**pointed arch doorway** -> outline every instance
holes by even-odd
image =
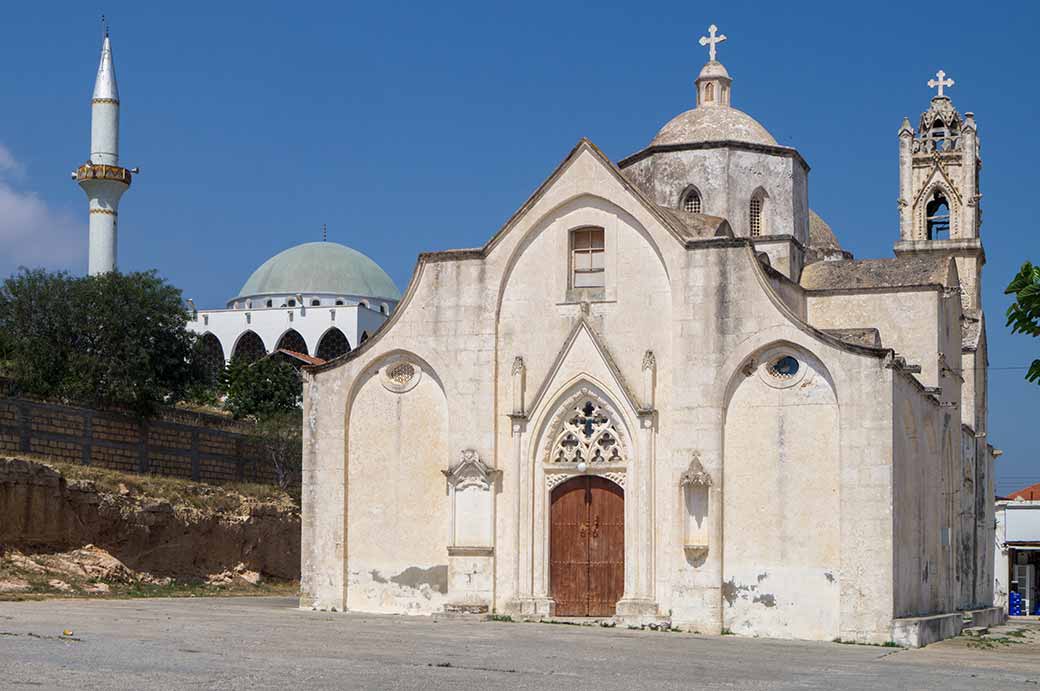
[[[625,505],[623,488],[606,478],[582,474],[560,484],[551,492],[550,525],[550,595],[554,599],[556,616],[595,617],[615,615],[617,602],[622,598],[624,590],[624,523]]]

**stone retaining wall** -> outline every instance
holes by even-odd
[[[216,416],[177,410],[165,410],[158,419],[143,419],[124,414],[15,398],[0,398],[0,452],[37,454],[63,461],[122,471],[156,474],[208,482],[242,481],[268,483],[276,482],[273,470],[263,459],[263,449],[258,441],[247,434],[248,428],[241,423]]]

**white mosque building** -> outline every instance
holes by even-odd
[[[306,243],[289,248],[269,259],[253,272],[236,296],[222,309],[198,310],[190,300],[191,314],[187,328],[201,337],[200,346],[206,354],[202,361],[215,371],[236,356],[253,360],[280,349],[310,362],[330,360],[348,352],[367,339],[386,319],[400,300],[400,293],[393,281],[373,260],[356,250],[338,243],[322,241]]]
[[[361,252],[336,242],[309,242],[281,251],[254,271],[238,293],[221,309],[198,309],[190,299],[188,329],[199,335],[206,370],[214,377],[232,357],[256,359],[272,352],[285,351],[292,357],[314,364],[343,355],[367,339],[387,318],[400,299],[400,291],[382,268]],[[88,272],[93,275],[116,270],[118,204],[138,169],[129,170],[119,165],[119,98],[110,38],[106,29],[92,102],[91,152],[89,160],[72,173],[73,177],[89,197],[90,230]]]

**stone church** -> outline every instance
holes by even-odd
[[[584,138],[484,247],[423,253],[400,303],[381,329],[351,353],[307,371],[304,388],[302,607],[400,613],[493,612],[520,617],[613,617],[621,623],[663,623],[698,632],[883,643],[959,632],[963,612],[992,606],[994,448],[987,444],[987,354],[981,288],[980,148],[975,118],[956,110],[945,90],[953,84],[940,72],[929,84],[938,90],[915,128],[905,119],[898,133],[899,223],[893,258],[855,260],[809,205],[809,165],[795,148],[778,144],[763,125],[733,106],[733,79],[714,54],[721,37],[714,26],[703,40],[711,54],[696,80],[696,106],[668,122],[645,148],[616,163]]]

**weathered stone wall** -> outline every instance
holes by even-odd
[[[223,418],[174,410],[164,411],[158,419],[144,419],[118,413],[17,398],[0,398],[0,452],[36,454],[62,461],[127,472],[147,473],[210,482],[242,481],[272,483],[276,481],[272,467],[263,461],[262,449],[256,439],[247,435],[244,425]]]

